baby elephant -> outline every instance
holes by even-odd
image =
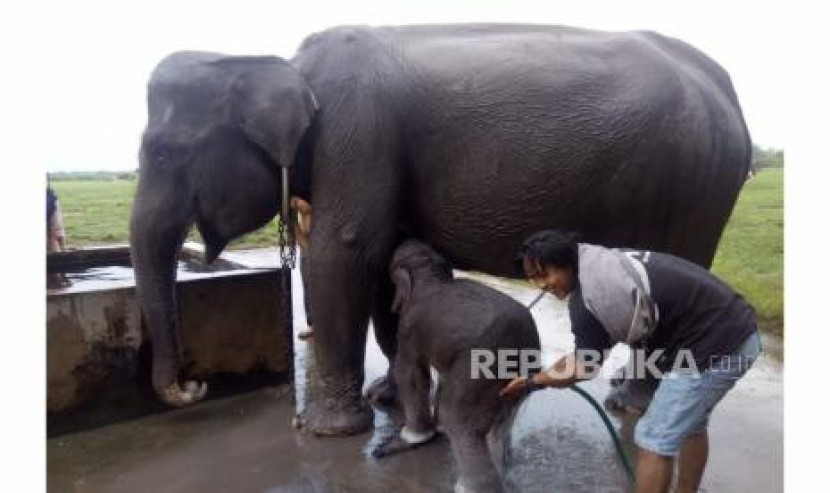
[[[385,455],[429,441],[435,434],[436,423],[430,409],[430,366],[434,367],[440,375],[436,412],[442,428],[450,440],[459,475],[456,491],[490,492],[503,490],[502,483],[487,447],[487,433],[510,414],[517,401],[505,401],[498,393],[510,379],[485,378],[491,375],[498,377],[498,350],[532,350],[531,355],[538,356],[540,342],[533,318],[524,306],[501,292],[472,280],[455,280],[448,262],[424,243],[408,239],[395,251],[389,272],[396,288],[392,310],[399,314],[398,350],[393,368],[405,417],[405,424],[398,437],[376,455]],[[483,352],[491,355],[487,371],[479,371]],[[520,359],[514,354],[510,360],[516,364]],[[508,371],[516,371],[515,365]]]

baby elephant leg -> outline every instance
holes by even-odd
[[[457,427],[448,427],[447,432],[449,436],[459,475],[455,488],[455,493],[471,493],[475,492],[488,493],[503,493],[502,483],[495,466],[490,456],[486,438],[486,433],[474,432],[463,427]]]
[[[408,348],[401,348],[395,362],[394,374],[398,385],[401,402],[405,416],[405,424],[400,436],[405,440],[412,443],[420,443],[430,440],[435,432],[434,422],[431,415],[429,402],[431,378],[428,365],[425,359],[419,357]]]
[[[442,388],[439,405],[443,428],[450,440],[459,476],[456,486],[456,492],[503,492],[503,485],[496,466],[490,454],[487,442],[487,434],[498,417],[503,405],[499,396],[499,385],[493,381],[471,378],[469,365],[458,362],[442,381]]]
[[[404,425],[399,434],[377,447],[372,453],[374,457],[382,457],[414,448],[430,441],[436,436],[434,421],[431,415],[429,402],[430,388],[430,378],[429,367],[424,359],[411,354],[406,348],[399,352],[395,360],[394,373],[405,418]]]

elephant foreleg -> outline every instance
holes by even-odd
[[[396,359],[394,367],[395,380],[399,383],[400,397],[405,417],[405,424],[401,432],[401,437],[408,442],[422,442],[428,440],[435,432],[434,424],[431,413],[429,400],[431,379],[428,365],[424,360],[409,352],[409,348],[404,348]]]
[[[361,392],[364,376],[364,353],[367,333],[370,303],[364,266],[354,254],[346,249],[334,249],[316,250],[312,241],[309,266],[309,301],[314,317],[314,363],[317,374],[309,387],[309,400],[303,415],[305,427],[316,434],[325,435],[341,435],[358,433],[371,427],[373,415],[371,409],[362,397]]]

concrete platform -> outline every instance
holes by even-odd
[[[86,428],[163,409],[155,405],[149,381],[149,338],[140,313],[128,248],[124,246],[53,254],[48,258],[48,270],[68,281],[68,285],[50,287],[47,291],[47,404],[50,435],[78,428]],[[180,304],[184,366],[192,377],[221,385],[233,379],[248,382],[280,382],[287,372],[285,319],[280,301],[281,288],[279,270],[275,267],[252,267],[220,258],[209,267],[200,262],[201,253],[197,245],[184,248],[177,277],[177,296]]]
[[[318,438],[295,430],[289,425],[294,412],[285,387],[273,387],[109,426],[50,439],[47,444],[48,491],[190,492],[211,491],[256,492],[451,491],[456,477],[447,439],[441,439],[419,449],[380,461],[367,456],[366,451],[389,431],[389,416],[376,411],[374,432],[346,438]],[[620,492],[628,490],[609,438],[598,417],[585,401],[569,391],[547,390],[533,394],[518,413],[510,446],[514,457],[506,473],[518,492]],[[780,361],[765,355],[717,408],[710,423],[711,452],[702,492],[734,491],[775,492],[783,490],[783,388]],[[573,347],[565,304],[547,296],[533,309],[548,362]],[[304,383],[314,375],[314,356],[311,343],[295,340],[299,408],[303,407]],[[385,373],[386,363],[372,337],[366,351],[366,384]],[[485,276],[475,276],[527,303],[536,293],[522,284]],[[278,255],[273,249],[250,252],[230,252],[229,260],[246,258],[249,266],[274,266]],[[295,333],[304,327],[301,284],[296,270],[293,279]],[[628,448],[635,419],[613,417]],[[606,380],[599,379],[583,385],[597,399],[603,398],[609,386]],[[624,362],[624,351],[611,357],[615,365]]]

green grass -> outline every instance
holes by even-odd
[[[747,298],[756,309],[760,325],[764,330],[783,336],[783,251],[784,199],[783,195],[784,171],[780,169],[770,169],[761,171],[745,185],[721,240],[712,271]]]
[[[50,184],[58,197],[63,216],[69,248],[76,248],[93,245],[125,243],[129,241],[128,225],[132,201],[136,186],[136,180],[62,180]],[[276,244],[278,221],[273,221],[263,228],[235,240],[228,247],[238,249],[271,246]],[[187,239],[201,242],[198,232],[194,227]]]
[[[128,241],[128,224],[131,206],[136,184],[135,180],[113,180],[111,181],[53,181],[51,185],[57,196],[63,215],[63,220],[69,247],[117,243],[124,243]]]
[[[783,334],[783,169],[763,170],[746,184],[722,238],[713,267],[714,272],[746,297],[755,306],[762,329],[779,335]],[[128,242],[129,211],[136,184],[134,180],[113,180],[109,181],[53,181],[52,186],[58,196],[64,215],[64,220],[70,247]],[[229,248],[249,248],[275,245],[277,235],[277,222],[273,221],[265,227],[234,241]],[[195,228],[190,235],[191,239],[199,241]]]

